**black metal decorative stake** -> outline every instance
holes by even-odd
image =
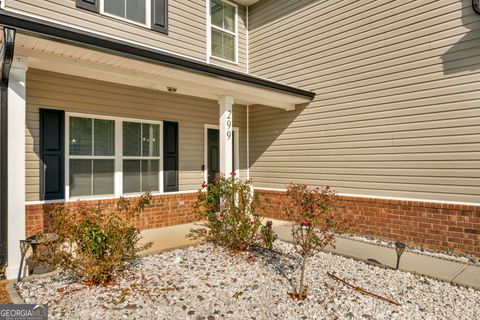
[[[396,268],[397,270],[399,269],[399,265],[401,256],[403,253],[406,247],[406,244],[398,241],[396,242],[395,243],[397,258]]]

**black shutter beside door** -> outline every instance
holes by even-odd
[[[94,12],[99,13],[99,4],[100,0],[76,0],[76,7],[79,8],[80,8]]]
[[[179,161],[178,148],[178,123],[174,122],[163,122],[164,130],[163,128],[164,150],[164,164],[163,168],[164,172],[164,192],[174,192],[179,190],[179,186],[178,165]]]
[[[156,31],[168,34],[168,0],[152,0],[152,24],[151,28]]]
[[[41,168],[40,172],[41,178],[41,199],[44,200],[64,199],[64,111],[58,110],[40,109],[40,148]]]

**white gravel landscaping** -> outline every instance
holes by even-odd
[[[476,257],[470,255],[454,253],[448,253],[436,251],[429,250],[421,247],[414,247],[407,245],[406,251],[408,251],[424,255],[457,262],[466,263],[476,265],[480,265],[480,259]],[[350,235],[338,235],[341,237],[345,238],[378,245],[394,249],[395,247],[395,242],[366,236]]]
[[[265,319],[480,319],[480,291],[458,287],[413,274],[381,268],[350,259],[322,252],[311,259],[306,275],[309,286],[309,298],[305,301],[293,301],[288,295],[291,289],[288,277],[299,274],[296,270],[300,262],[293,253],[291,244],[277,240],[275,249],[285,254],[281,255],[274,253],[258,252],[252,255],[233,255],[224,249],[210,244],[205,244],[144,257],[132,263],[123,277],[116,284],[106,287],[88,287],[73,277],[61,274],[48,278],[22,282],[19,286],[19,293],[27,303],[48,303],[50,319]],[[331,272],[357,286],[398,302],[403,306],[397,306],[353,290],[327,276],[327,272]]]

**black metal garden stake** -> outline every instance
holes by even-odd
[[[398,271],[401,256],[403,253],[406,247],[406,244],[398,241],[396,242],[395,243],[397,258],[396,268]]]

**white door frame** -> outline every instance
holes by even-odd
[[[205,183],[208,180],[208,129],[215,129],[219,130],[219,125],[204,124],[204,170],[203,174]],[[239,149],[239,138],[240,132],[239,127],[233,127],[234,135],[234,143],[233,147],[234,149],[235,163],[235,167],[234,169],[238,178],[240,178],[240,169],[239,162],[240,164]],[[227,175],[230,173],[224,173]]]

